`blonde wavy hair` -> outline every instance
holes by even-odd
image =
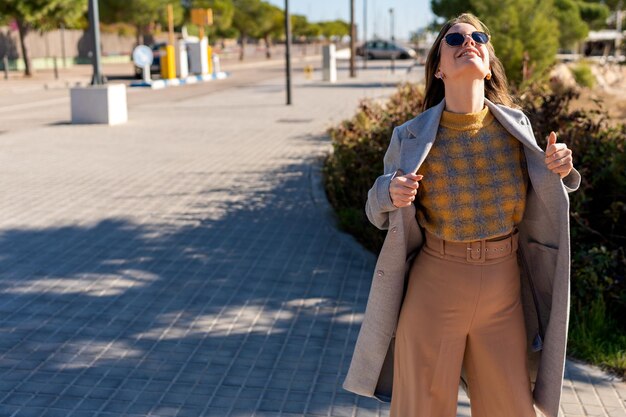
[[[441,43],[448,30],[454,25],[458,23],[466,23],[474,26],[477,30],[485,32],[491,38],[490,30],[475,16],[469,13],[464,13],[455,18],[451,19],[444,24],[430,50],[427,59],[425,67],[425,77],[426,81],[425,90],[425,97],[423,105],[423,111],[438,104],[445,96],[444,84],[442,80],[434,76],[440,64],[440,51]],[[492,76],[490,80],[484,79],[485,86],[484,89],[486,98],[495,103],[505,105],[511,107],[517,107],[509,91],[508,83],[504,69],[500,61],[496,56],[491,41],[486,44],[489,54],[489,60]]]

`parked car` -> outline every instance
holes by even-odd
[[[161,49],[167,45],[165,42],[161,42],[150,45],[147,45],[151,48],[153,55],[153,61],[150,67],[151,78],[153,74],[160,75],[161,71],[160,61],[161,53]],[[135,78],[139,79],[143,79],[143,68],[135,66]]]
[[[416,52],[411,48],[403,46],[395,42],[384,40],[373,40],[367,42],[356,49],[356,54],[359,56],[363,56],[369,59],[390,59],[393,57],[397,59],[415,59],[417,56]]]

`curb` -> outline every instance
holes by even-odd
[[[324,185],[322,170],[325,158],[332,154],[332,148],[329,142],[328,146],[329,150],[324,154],[319,156],[309,165],[307,174],[309,178],[311,195],[311,198],[314,204],[319,210],[323,218],[328,221],[327,227],[331,228],[335,232],[337,237],[347,246],[352,248],[355,252],[361,254],[371,262],[371,271],[374,272],[376,259],[376,255],[368,250],[352,235],[340,229],[338,223],[338,219],[334,209],[327,197]],[[330,139],[327,134],[323,137]]]
[[[140,87],[154,89],[161,89],[167,87],[171,87],[209,81],[228,78],[230,74],[226,72],[220,72],[213,74],[207,74],[190,76],[185,78],[165,79],[160,79],[152,81],[148,83],[143,81],[131,82],[129,86],[132,87]]]

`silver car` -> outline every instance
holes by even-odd
[[[363,45],[359,46],[356,51],[357,55],[367,57],[367,59],[391,59],[392,57],[398,59],[415,59],[417,56],[416,52],[412,48],[406,47],[392,41],[380,40],[372,40]]]

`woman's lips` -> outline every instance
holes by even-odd
[[[459,54],[458,57],[469,56],[479,56],[478,51],[471,49],[466,49]]]

